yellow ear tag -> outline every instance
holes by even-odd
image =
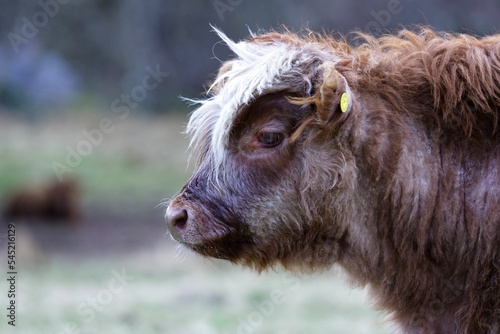
[[[344,92],[345,93],[342,93],[340,101],[340,108],[343,113],[345,113],[348,109],[349,105],[349,101],[348,94]]]

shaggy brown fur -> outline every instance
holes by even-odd
[[[339,264],[360,284],[369,285],[381,308],[391,311],[394,319],[406,333],[500,333],[500,35],[479,39],[465,35],[437,34],[426,28],[417,33],[403,30],[396,36],[373,37],[361,34],[361,43],[353,48],[347,42],[326,36],[268,33],[237,44],[225,40],[239,57],[224,64],[213,87],[212,96],[193,115],[188,128],[200,157],[196,172],[167,210],[166,217],[172,237],[203,255],[223,258],[261,270],[279,263],[289,269],[315,270]],[[348,110],[342,112],[339,107],[342,93],[350,97]],[[282,70],[276,70],[275,58],[289,54],[281,60]],[[260,75],[263,83],[253,84]],[[222,137],[223,143],[211,141]]]
[[[27,187],[19,190],[15,192],[7,199],[4,210],[4,216],[9,222],[21,220],[25,221],[40,220],[44,220],[58,222],[66,222],[75,223],[80,216],[79,203],[79,194],[78,185],[75,180],[66,180],[61,182],[55,181],[42,185]]]

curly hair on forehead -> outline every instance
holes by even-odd
[[[452,130],[459,129],[468,137],[482,135],[486,138],[497,129],[499,122],[499,87],[500,75],[498,70],[500,66],[498,37],[493,36],[480,39],[469,35],[459,34],[438,34],[429,28],[423,28],[417,32],[402,30],[396,35],[385,35],[377,38],[363,33],[355,33],[357,46],[351,46],[343,35],[335,39],[329,35],[309,32],[299,35],[288,31],[284,33],[273,32],[255,36],[247,41],[236,44],[219,32],[237,55],[236,59],[224,63],[210,91],[215,98],[226,83],[231,80],[253,71],[254,81],[261,80],[263,68],[252,67],[267,55],[279,55],[289,62],[295,61],[293,53],[298,52],[309,56],[311,62],[323,57],[333,60],[336,70],[345,77],[352,89],[380,96],[396,110],[408,113],[415,113],[431,122]],[[238,99],[242,93],[248,95],[233,106],[233,113],[243,104],[249,103],[253,98],[272,86],[272,82],[257,88],[257,93],[238,83],[239,90],[231,99]],[[289,78],[270,78],[283,81],[280,88],[301,84],[293,76]],[[213,123],[203,130],[198,126],[188,126],[188,132],[197,138],[196,131],[210,131],[214,129]],[[279,68],[274,75],[278,76],[286,70]],[[196,116],[191,119],[192,124],[199,120]],[[287,56],[286,50],[292,51],[292,55]],[[280,66],[283,62],[275,61],[276,66]],[[215,109],[220,112],[222,105]],[[209,115],[200,115],[202,119]],[[311,101],[306,98],[304,102]]]

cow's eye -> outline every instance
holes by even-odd
[[[284,134],[280,132],[271,132],[263,131],[258,134],[258,142],[264,147],[268,148],[272,148],[278,146],[284,139]]]

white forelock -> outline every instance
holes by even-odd
[[[204,101],[196,101],[202,105],[192,113],[186,132],[191,135],[191,146],[198,155],[210,144],[210,150],[213,157],[216,169],[224,161],[231,128],[240,110],[262,94],[285,89],[283,78],[292,75],[298,76],[297,71],[303,63],[317,57],[311,54],[304,53],[302,49],[296,46],[282,42],[270,44],[255,43],[244,41],[236,43],[219,30],[214,30],[236,56],[228,70],[220,75],[209,90],[209,94],[215,86],[220,87],[216,94]],[[207,142],[211,136],[211,144]]]

